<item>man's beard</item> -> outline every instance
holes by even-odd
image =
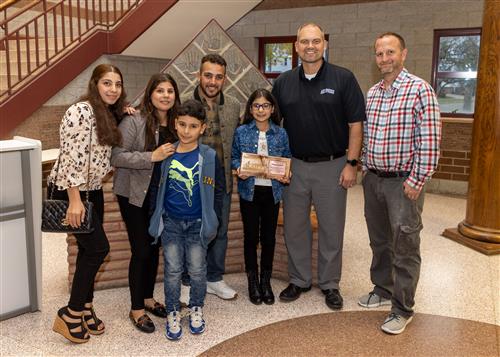
[[[212,95],[210,95],[205,91],[204,87],[200,85],[200,88],[203,93],[206,97],[211,99],[217,97],[221,91],[222,90],[217,90],[216,94]]]

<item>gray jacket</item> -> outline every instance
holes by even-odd
[[[224,94],[221,91],[220,96],[220,100],[218,110],[221,132],[223,151],[224,158],[219,158],[223,164],[226,184],[226,192],[228,193],[232,191],[231,155],[234,132],[240,121],[240,104],[238,100],[230,95]],[[201,101],[198,91],[198,85],[192,93],[181,97],[181,103],[189,99],[193,99]]]
[[[115,169],[113,177],[113,192],[117,195],[123,196],[129,198],[129,203],[135,206],[142,207],[152,176],[154,164],[151,160],[152,156],[152,151],[144,151],[145,143],[145,128],[146,120],[137,112],[136,114],[127,116],[120,122],[119,127],[123,139],[122,146],[112,148],[111,164]],[[156,142],[158,142],[158,130],[155,134],[156,138]]]

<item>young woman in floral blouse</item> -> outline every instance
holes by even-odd
[[[105,328],[103,322],[96,316],[93,305],[94,280],[99,268],[109,251],[109,244],[102,226],[104,210],[104,203],[102,187],[102,179],[111,170],[110,160],[112,146],[121,144],[121,134],[117,127],[117,122],[123,113],[126,94],[123,88],[123,78],[119,69],[113,65],[101,64],[95,68],[89,81],[87,93],[66,111],[60,127],[60,154],[48,178],[49,190],[55,185],[53,198],[69,200],[66,218],[72,227],[79,227],[85,214],[84,202],[87,189],[89,193],[89,199],[94,205],[92,220],[94,231],[87,234],[74,234],[78,245],[78,252],[75,271],[68,305],[58,310],[53,329],[74,343],[88,342],[90,334],[97,335],[102,334]]]
[[[150,188],[152,184],[152,177],[160,174],[160,165],[155,165],[174,153],[175,149],[173,142],[178,141],[174,123],[177,116],[177,109],[180,103],[178,87],[173,77],[165,73],[160,73],[152,76],[146,88],[139,112],[125,117],[120,123],[119,128],[123,137],[123,145],[113,148],[111,163],[115,168],[113,189],[117,197],[122,217],[126,225],[132,253],[129,268],[129,283],[131,299],[131,310],[129,316],[134,326],[142,332],[151,333],[155,331],[155,326],[145,310],[157,316],[167,318],[167,312],[164,305],[156,301],[153,296],[159,260],[159,247],[161,243],[153,244],[153,239],[148,233],[151,204],[151,199]]]

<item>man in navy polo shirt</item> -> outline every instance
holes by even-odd
[[[327,63],[322,56],[327,45],[322,28],[315,23],[307,23],[299,27],[295,49],[303,64],[280,75],[274,84],[273,93],[277,99],[284,118],[284,126],[289,136],[292,159],[292,179],[283,196],[285,241],[288,251],[288,269],[291,283],[280,293],[280,300],[285,302],[294,301],[304,292],[311,289],[312,279],[312,231],[310,221],[311,202],[314,206],[318,220],[318,284],[325,296],[326,305],[332,309],[342,309],[343,301],[339,291],[342,262],[342,253],[346,206],[347,190],[356,183],[357,163],[362,143],[362,123],[365,119],[365,106],[362,92],[352,72],[344,68]]]

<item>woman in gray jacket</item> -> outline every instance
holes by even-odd
[[[115,168],[113,190],[117,197],[122,217],[126,225],[132,254],[129,266],[129,284],[131,296],[131,310],[129,316],[135,327],[144,332],[151,333],[155,330],[154,323],[145,312],[145,310],[159,317],[167,317],[165,306],[153,299],[153,293],[157,272],[159,257],[159,244],[152,244],[153,240],[148,233],[151,203],[150,186],[153,178],[160,166],[154,164],[163,160],[173,154],[175,150],[173,144],[177,139],[174,123],[180,102],[178,88],[175,80],[168,74],[160,73],[152,76],[148,83],[138,112],[123,119],[119,126],[123,139],[123,146],[113,148],[111,163]]]

